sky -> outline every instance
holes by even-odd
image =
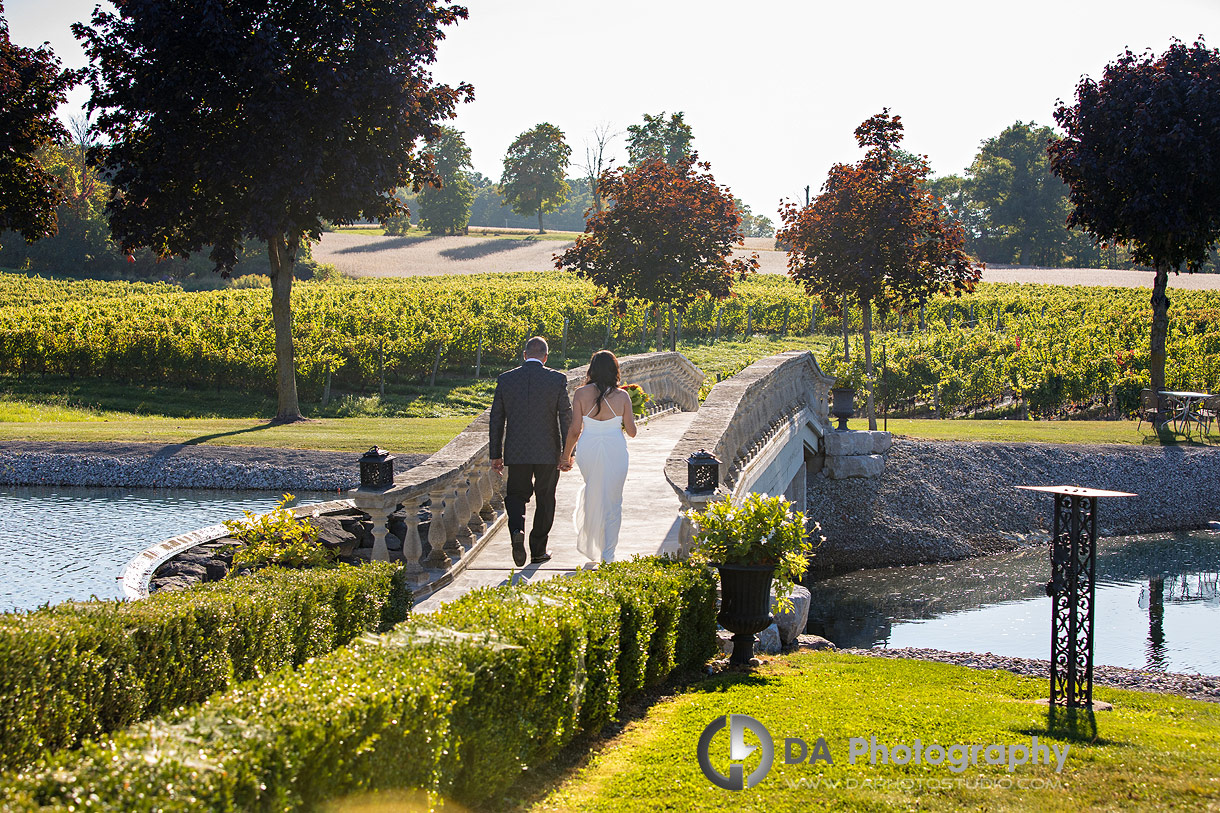
[[[447,28],[433,72],[437,81],[473,83],[476,101],[462,106],[453,125],[464,131],[476,170],[498,181],[506,148],[521,133],[546,120],[563,130],[573,153],[569,176],[578,176],[597,127],[624,134],[611,141],[609,155],[625,163],[625,129],[649,114],[683,112],[701,159],[711,162],[713,175],[758,213],[774,219],[781,198],[803,202],[806,184],[816,194],[832,164],[861,158],[852,133],[863,120],[887,107],[905,123],[905,149],[928,157],[934,175],[964,172],[982,143],[1016,121],[1052,125],[1056,100],[1071,101],[1081,75],[1096,77],[1124,50],[1164,52],[1174,37],[1189,43],[1202,35],[1211,47],[1220,46],[1220,0],[1024,0],[1019,4],[979,0],[755,0],[751,4],[733,0],[470,0],[469,19]],[[73,21],[87,21],[96,0],[8,0],[4,4],[13,42],[29,46],[48,40],[67,67],[83,66],[87,60],[68,29]],[[88,92],[78,88],[60,116],[79,114]]]

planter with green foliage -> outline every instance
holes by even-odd
[[[748,664],[752,658],[755,634],[772,624],[770,594],[773,581],[780,607],[791,605],[790,590],[805,572],[813,547],[807,535],[805,515],[792,509],[792,503],[782,497],[771,497],[751,493],[737,503],[728,498],[711,502],[703,512],[694,512],[689,516],[694,528],[693,560],[715,564],[721,575],[721,609],[717,620],[724,628],[734,632],[731,663]]]

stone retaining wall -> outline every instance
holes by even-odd
[[[1098,445],[926,441],[897,438],[886,456],[886,467],[879,478],[833,480],[820,473],[809,478],[807,514],[820,523],[826,540],[814,555],[815,576],[863,568],[949,560],[1047,542],[1053,502],[1049,496],[1018,490],[1017,485],[1073,485],[1137,493],[1137,498],[1100,500],[1099,527],[1100,535],[1121,535],[1201,528],[1220,518],[1220,449],[1170,446]]]

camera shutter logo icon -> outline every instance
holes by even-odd
[[[764,779],[772,766],[774,751],[773,741],[769,732],[761,722],[747,715],[732,714],[716,718],[706,727],[699,740],[697,750],[698,761],[703,772],[711,782],[722,789],[737,791],[753,787]],[[711,743],[716,734],[728,724],[730,736],[729,758],[731,763],[727,777],[712,766],[710,758]],[[747,777],[742,762],[757,749],[761,749],[761,762]],[[761,745],[747,745],[744,738],[747,728]]]

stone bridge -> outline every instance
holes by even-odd
[[[636,438],[628,441],[630,460],[617,558],[664,553],[686,555],[691,532],[684,512],[717,497],[755,492],[785,495],[803,505],[807,474],[825,468],[829,476],[860,476],[881,465],[873,446],[882,440],[867,433],[832,433],[828,412],[830,378],[821,372],[811,352],[795,351],[763,359],[713,387],[701,405],[698,397],[706,376],[680,353],[662,352],[620,358],[622,380],[638,384],[653,395],[658,409],[643,422]],[[588,561],[575,550],[571,517],[581,480],[577,470],[561,475],[557,493],[556,517],[548,548],[553,558],[545,564],[516,568],[512,562],[502,497],[503,478],[491,470],[487,454],[489,414],[486,410],[456,438],[422,464],[396,476],[394,486],[383,490],[356,489],[348,494],[357,507],[371,516],[374,528],[373,558],[403,560],[414,582],[418,608],[424,612],[477,586],[506,583],[510,578],[542,578],[582,568]],[[703,448],[721,460],[720,487],[713,494],[692,494],[686,490],[688,456]],[[586,367],[567,371],[570,392],[585,382]],[[421,530],[421,506],[429,507],[422,514],[429,527]]]

